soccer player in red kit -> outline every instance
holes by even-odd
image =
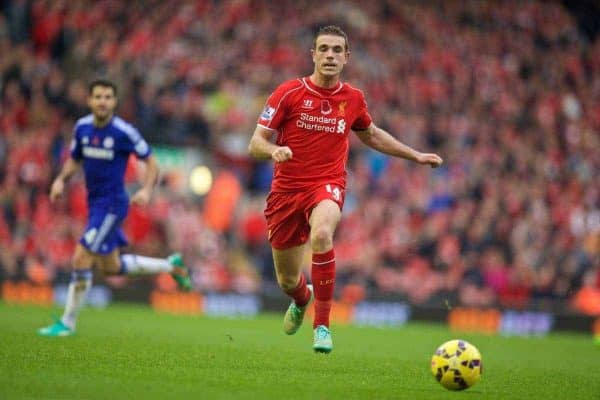
[[[372,122],[363,93],[350,85],[340,81],[341,71],[349,59],[350,51],[347,35],[338,26],[325,26],[316,35],[311,53],[315,69],[310,76],[288,81],[282,84],[271,94],[259,119],[249,145],[249,154],[258,159],[272,159],[275,163],[274,176],[265,212],[278,283],[281,289],[293,299],[284,317],[284,333],[293,335],[300,327],[307,307],[314,297],[315,308],[313,349],[317,352],[328,353],[333,349],[332,337],[329,328],[329,317],[334,290],[335,277],[334,232],[339,221],[344,200],[346,177],[345,166],[348,156],[350,130],[354,132],[367,146],[389,155],[436,167],[442,164],[442,159],[436,154],[419,152],[400,142]],[[306,242],[310,242],[312,257],[311,275],[313,286],[309,285],[301,272]],[[275,144],[270,140],[276,134]]]

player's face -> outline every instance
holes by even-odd
[[[95,86],[92,91],[88,99],[88,104],[94,116],[97,121],[105,121],[112,117],[116,104],[116,97],[112,87]]]
[[[348,62],[349,54],[345,47],[345,40],[343,37],[335,35],[326,35],[317,36],[315,49],[312,49],[311,52],[316,72],[326,77],[332,77],[340,74],[344,65]]]

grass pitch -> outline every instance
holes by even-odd
[[[176,316],[156,313],[147,307],[130,305],[113,305],[105,310],[83,309],[77,334],[67,338],[44,338],[36,336],[36,329],[51,322],[50,312],[60,315],[61,311],[32,307],[10,306],[0,303],[0,399],[253,399],[459,399],[544,399],[549,398],[600,399],[600,347],[593,344],[590,336],[557,334],[542,338],[513,338],[452,333],[442,326],[412,323],[402,328],[385,329],[333,326],[334,350],[330,355],[313,354],[312,349],[312,331],[308,323],[294,336],[288,337],[281,332],[281,316],[268,315],[253,319],[230,319]],[[484,371],[481,382],[464,392],[448,392],[437,383],[429,371],[430,356],[439,344],[458,336],[476,345],[482,353]]]

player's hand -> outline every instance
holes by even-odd
[[[292,158],[293,154],[290,148],[286,146],[282,146],[280,147],[279,147],[271,154],[271,158],[276,162],[284,162],[289,160]]]
[[[443,160],[441,157],[436,154],[432,153],[420,153],[417,157],[417,162],[420,164],[427,164],[431,166],[432,168],[436,168],[443,164]]]
[[[151,194],[151,190],[146,188],[140,188],[135,194],[131,196],[130,201],[131,204],[133,204],[142,206],[146,205],[150,202]]]
[[[59,199],[62,195],[64,191],[64,183],[63,179],[58,178],[53,181],[53,182],[51,186],[50,195],[49,193],[50,201],[54,202]]]

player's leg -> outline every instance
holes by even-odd
[[[191,280],[187,269],[180,254],[176,253],[166,258],[156,258],[130,254],[120,255],[119,249],[129,244],[121,228],[127,209],[123,208],[117,213],[105,212],[105,210],[100,210],[92,216],[94,220],[102,220],[94,235],[84,235],[84,243],[90,250],[96,254],[95,260],[98,267],[106,274],[140,275],[164,272],[170,273],[182,289],[189,291],[192,287]]]
[[[115,249],[107,255],[97,257],[97,263],[104,273],[110,275],[141,275],[156,274],[162,272],[170,273],[176,281],[181,289],[187,290],[191,290],[192,286],[190,276],[181,256],[178,252],[166,258],[160,258],[148,257],[135,254],[128,254],[120,255],[119,249]]]
[[[62,318],[58,320],[52,325],[39,329],[38,334],[45,336],[69,336],[75,332],[77,318],[92,284],[92,268],[94,261],[94,255],[81,244],[77,244],[72,260],[72,264],[73,268],[71,280],[68,287],[65,309]]]
[[[284,333],[293,334],[300,328],[306,310],[312,298],[312,293],[302,273],[302,266],[309,234],[309,228],[307,219],[302,208],[298,208],[299,199],[297,194],[271,192],[267,199],[267,206],[265,210],[269,234],[269,238],[273,251],[273,256],[277,280],[280,287],[292,300],[284,318]]]
[[[272,249],[277,280],[280,287],[292,300],[285,314],[283,328],[285,333],[289,335],[296,333],[301,325],[307,308],[312,298],[312,288],[307,283],[302,271],[302,265],[306,248],[305,244],[285,249]]]
[[[315,316],[313,324],[314,334],[314,341],[313,350],[320,352],[329,353],[333,347],[329,325],[329,318],[333,298],[335,279],[335,255],[333,247],[333,237],[341,216],[340,206],[332,200],[327,199],[321,201],[313,208],[309,220],[311,228],[310,237],[310,243],[312,251],[312,263],[311,270],[315,302]]]
[[[64,312],[61,321],[72,329],[75,329],[76,321],[80,311],[84,303],[88,293],[92,285],[92,267],[94,264],[94,255],[83,246],[77,243],[73,258],[73,273],[71,281],[68,288],[67,298]]]

